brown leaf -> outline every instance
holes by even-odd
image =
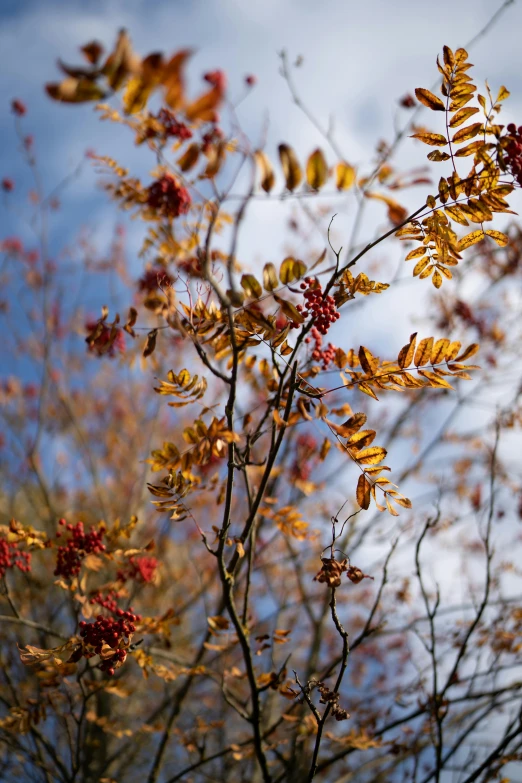
[[[278,150],[281,163],[285,179],[286,188],[291,192],[298,187],[302,180],[303,174],[296,155],[293,149],[288,144],[280,144]]]
[[[445,111],[445,106],[441,99],[436,96],[428,90],[423,88],[415,88],[415,94],[420,103],[435,111]]]

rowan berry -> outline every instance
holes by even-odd
[[[158,213],[158,215],[170,218],[175,218],[188,212],[191,204],[191,198],[187,189],[178,183],[178,182],[171,174],[165,174],[149,186],[148,191],[147,204]]]

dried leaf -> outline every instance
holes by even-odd
[[[436,96],[428,90],[423,88],[415,88],[415,94],[420,103],[431,109],[435,111],[445,111],[445,106],[441,99]]]

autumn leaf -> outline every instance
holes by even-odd
[[[320,189],[325,183],[328,177],[328,167],[322,150],[317,148],[310,156],[307,162],[306,169],[306,176],[308,185],[313,189],[316,190]]]
[[[420,103],[431,109],[435,111],[445,111],[445,106],[441,99],[436,96],[428,90],[423,88],[415,88],[415,94]]]
[[[280,144],[278,150],[285,180],[286,188],[291,192],[297,188],[301,182],[303,174],[296,155],[293,149],[288,145],[284,144]]]

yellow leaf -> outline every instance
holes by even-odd
[[[410,343],[403,347],[399,353],[398,358],[398,363],[401,369],[405,369],[411,365],[415,351],[416,343],[416,339],[417,333],[415,333],[410,336]]]
[[[278,286],[278,281],[277,272],[275,267],[273,263],[269,262],[264,265],[263,271],[263,283],[265,290],[270,292],[275,290]]]
[[[222,616],[213,616],[206,619],[211,630],[227,630],[230,624],[228,619]]]
[[[459,143],[473,138],[481,131],[483,127],[482,123],[479,122],[465,127],[456,132],[452,138],[452,143]]]
[[[419,260],[415,266],[413,270],[413,276],[419,276],[431,262],[431,258],[427,256]]]
[[[264,191],[268,193],[271,191],[275,183],[275,175],[269,159],[263,151],[259,150],[254,153],[255,159],[260,171],[261,177],[261,186]]]
[[[453,116],[449,122],[449,126],[453,128],[459,126],[463,123],[470,117],[479,111],[479,109],[475,107],[466,107],[457,111]]]
[[[411,260],[422,256],[426,253],[427,249],[426,246],[421,246],[409,252],[405,259],[405,261]]]
[[[504,233],[494,230],[488,229],[484,231],[486,235],[491,237],[499,246],[504,247],[508,244],[509,239]]]
[[[430,161],[439,162],[445,161],[450,159],[450,155],[442,151],[434,150],[426,156]]]
[[[280,144],[278,149],[279,155],[285,178],[285,183],[288,190],[292,192],[301,182],[303,174],[296,155],[293,149],[288,145],[284,144]]]
[[[308,184],[312,189],[317,190],[325,184],[328,176],[328,167],[323,153],[321,149],[317,148],[310,156],[307,162],[306,171],[306,176]]]
[[[358,354],[359,360],[364,371],[368,375],[374,375],[378,368],[378,361],[371,353],[368,349],[363,346],[361,346]]]
[[[454,153],[456,157],[463,157],[473,155],[481,149],[485,150],[490,147],[494,145],[484,143],[484,141],[475,141],[466,146],[459,149]]]
[[[348,438],[356,432],[366,423],[367,417],[365,413],[356,413],[341,425],[335,425],[330,422],[328,422],[334,431],[342,437]]]
[[[499,92],[497,98],[495,102],[496,103],[500,102],[506,99],[510,94],[510,92],[506,87],[502,85],[499,90]]]
[[[428,90],[423,88],[415,88],[415,94],[420,103],[435,111],[445,111],[445,106],[441,99],[436,96]]]
[[[178,159],[177,164],[181,171],[185,172],[190,170],[197,162],[199,155],[199,145],[196,143],[191,143],[183,155]]]
[[[93,81],[89,79],[81,79],[70,77],[58,83],[47,84],[45,88],[48,95],[55,100],[68,103],[78,103],[90,101],[99,101],[105,97],[104,91]]]
[[[446,137],[440,134],[425,132],[412,134],[411,138],[417,139],[430,146],[444,146],[448,144]]]
[[[241,278],[241,285],[245,292],[247,296],[256,299],[260,298],[262,295],[262,288],[260,284],[257,280],[254,275],[250,274],[244,274]]]
[[[438,269],[434,269],[432,277],[432,282],[435,287],[435,288],[439,289],[441,287],[442,283],[442,277]]]
[[[423,339],[419,342],[415,356],[414,362],[417,367],[428,364],[430,360],[433,347],[433,337]]]
[[[368,465],[375,465],[381,462],[386,457],[387,451],[382,447],[375,446],[375,447],[366,448],[354,455],[356,460],[361,464]]]
[[[431,355],[430,362],[433,365],[438,363],[444,361],[445,353],[448,348],[450,344],[449,340],[445,338],[440,339],[434,344]]]
[[[479,344],[473,343],[464,350],[461,354],[456,357],[456,361],[461,362],[465,361],[473,356],[478,352],[480,347]]]
[[[477,230],[468,234],[459,241],[458,246],[460,251],[464,250],[476,243],[480,242],[484,237],[484,232],[481,230]]]
[[[339,191],[350,189],[354,184],[356,177],[356,172],[354,167],[347,163],[342,161],[337,164],[336,169],[336,186]]]

